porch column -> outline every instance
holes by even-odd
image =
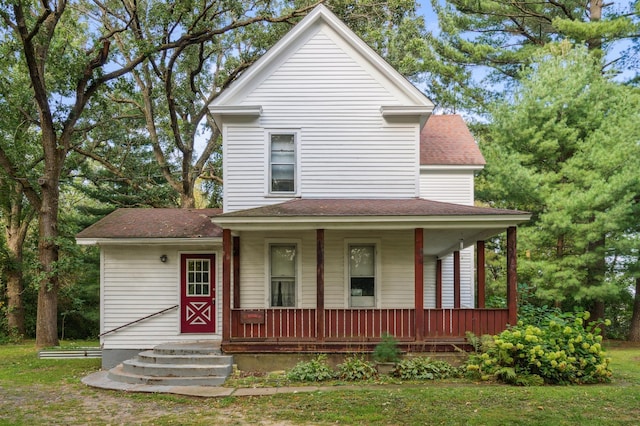
[[[457,250],[453,252],[454,271],[453,272],[454,278],[453,276],[454,294],[454,308],[459,309],[461,306],[461,295],[460,272],[460,251]]]
[[[436,296],[436,309],[442,309],[442,260],[438,257],[436,264],[436,290],[435,288]]]
[[[317,251],[317,266],[316,279],[317,283],[316,290],[316,318],[317,340],[321,342],[324,341],[325,333],[325,318],[324,295],[324,229],[316,229]]]
[[[424,237],[424,230],[421,228],[416,228],[414,234],[415,234],[414,243],[414,266],[415,276],[414,280],[415,294],[415,323],[416,341],[422,341],[424,336],[424,261],[423,257]]]
[[[230,307],[231,301],[230,293],[231,287],[231,267],[232,245],[231,229],[223,229],[223,265],[222,291],[223,295],[222,299],[222,342],[229,342],[231,333],[231,311]]]
[[[507,228],[507,296],[508,318],[509,325],[515,325],[517,322],[517,230],[516,226]]]
[[[485,290],[486,282],[485,259],[485,241],[477,241],[476,265],[477,283],[477,307],[481,309],[485,308]]]
[[[240,238],[236,236],[237,237],[233,237],[233,308],[237,309],[241,307],[240,286]]]

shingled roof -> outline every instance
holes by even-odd
[[[466,216],[489,215],[522,215],[527,213],[522,211],[470,206],[441,202],[418,198],[408,199],[296,199],[277,204],[223,214],[218,217],[221,219],[235,217],[275,217],[316,216]]]
[[[457,115],[431,115],[427,121],[421,133],[420,148],[420,165],[475,165],[482,166],[486,164],[484,159],[473,137],[461,116]]]
[[[212,223],[210,218],[221,213],[221,209],[188,209],[166,208],[124,208],[116,210],[76,235],[77,239],[104,239],[167,238],[209,238],[222,236],[222,228]]]

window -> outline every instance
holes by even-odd
[[[270,133],[270,144],[269,169],[270,176],[269,193],[296,193],[296,184],[295,180],[296,172],[296,163],[295,134],[291,133]]]
[[[376,264],[375,251],[375,244],[351,244],[348,246],[349,276],[349,285],[350,303],[351,307],[375,307]]]
[[[209,274],[210,268],[209,259],[187,259],[187,296],[210,296],[210,279]]]
[[[271,307],[296,307],[296,278],[297,248],[297,244],[286,244],[269,244],[270,271],[270,303]]]

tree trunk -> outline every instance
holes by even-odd
[[[24,195],[22,186],[19,184],[15,184],[12,189],[7,208],[8,212],[6,219],[6,223],[5,234],[10,258],[6,270],[7,302],[7,322],[9,330],[23,336],[26,334],[24,302],[22,297],[24,289],[23,278],[23,252],[24,244],[30,223],[33,217],[33,210],[28,206],[26,214],[23,204],[23,199]]]
[[[11,268],[7,273],[7,323],[9,330],[12,334],[14,331],[17,335],[24,336],[26,332],[25,323],[25,314],[22,296],[23,289],[22,278],[22,271]]]
[[[42,202],[39,214],[39,238],[38,253],[42,277],[39,285],[36,330],[36,347],[57,346],[59,342],[57,326],[57,310],[59,278],[55,270],[55,265],[58,260],[59,250],[57,242],[58,236],[58,222],[59,190],[58,186],[59,176],[55,171],[60,169],[55,166],[48,170],[41,182],[42,192]]]
[[[589,5],[589,18],[590,22],[597,22],[601,21],[604,4],[603,0],[590,0]],[[602,37],[596,37],[588,40],[587,43],[588,49],[591,51],[602,47]]]
[[[633,311],[628,338],[629,341],[636,342],[640,342],[640,277],[636,277],[635,294],[633,307]]]

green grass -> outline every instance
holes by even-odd
[[[32,343],[0,346],[0,425],[65,424],[87,424],[96,425],[119,424],[169,425],[182,424],[328,424],[333,423],[386,425],[391,424],[519,424],[580,425],[636,424],[640,418],[640,346],[613,347],[607,352],[612,358],[614,378],[611,384],[582,386],[549,386],[521,388],[489,383],[473,383],[462,381],[432,381],[422,384],[366,385],[359,389],[336,386],[334,390],[324,392],[284,394],[267,397],[234,397],[206,399],[169,395],[133,394],[88,388],[80,383],[80,378],[99,368],[99,359],[39,360]]]

